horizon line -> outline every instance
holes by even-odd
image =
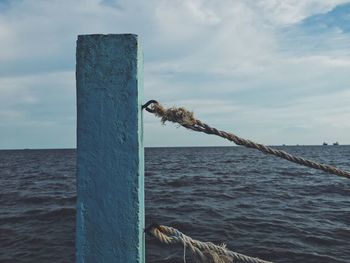
[[[220,148],[237,147],[241,147],[248,148],[243,146],[237,145],[227,146],[229,145],[213,145],[197,146],[193,146],[187,145],[189,146],[144,146],[144,148],[216,148]],[[318,144],[275,144],[273,145],[267,145],[265,146],[276,147],[303,147],[314,146],[312,147],[319,146],[323,147],[336,146],[350,146],[350,144],[342,144],[336,145],[330,144],[326,145]],[[62,148],[8,148],[0,149],[0,151],[21,151],[42,150],[76,150],[77,148],[64,147]]]

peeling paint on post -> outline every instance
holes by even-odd
[[[137,36],[130,34],[114,35],[78,35],[77,48],[76,80],[77,84],[77,204],[76,263],[120,262],[127,263],[144,263],[144,163],[143,140],[143,124],[141,108],[143,67],[142,56]]]

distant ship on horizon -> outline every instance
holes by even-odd
[[[340,144],[338,142],[334,142],[333,145],[333,146],[337,146]],[[322,145],[325,146],[327,146],[329,144],[325,142],[324,141]]]

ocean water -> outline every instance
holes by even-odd
[[[146,165],[146,224],[158,223],[175,227],[194,238],[215,243],[226,243],[230,249],[244,254],[278,262],[336,262],[341,263],[350,262],[350,180],[300,166],[253,150],[240,147],[205,147],[201,148],[148,148],[145,153]],[[15,150],[0,152],[0,262],[38,262],[65,263],[74,262],[75,230],[75,163],[76,159],[75,150]],[[350,146],[301,146],[299,147],[281,147],[288,152],[350,170]],[[147,262],[183,262],[183,248],[161,245],[151,237],[147,237],[146,244]],[[191,257],[187,254],[187,262],[191,262]]]

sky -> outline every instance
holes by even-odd
[[[350,144],[350,2],[340,0],[211,0],[168,0],[131,1],[127,0],[89,0],[83,1],[53,0],[0,0],[0,149],[43,148],[74,148],[76,144],[75,52],[77,35],[97,33],[134,33],[140,36],[144,54],[144,100],[155,99],[167,106],[184,106],[195,113],[196,117],[216,128],[232,132],[244,138],[270,145],[287,144],[321,144],[325,141],[331,143]],[[172,124],[163,125],[152,115],[145,113],[144,120],[145,146],[200,146],[233,145],[221,138],[189,131]]]

